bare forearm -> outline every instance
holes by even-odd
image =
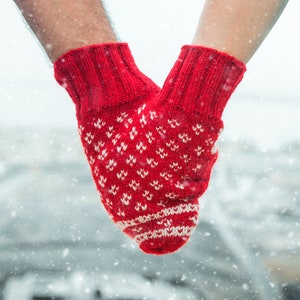
[[[69,50],[80,47],[85,45],[108,42],[115,42],[117,39],[106,16],[103,6],[99,0],[45,0],[15,0],[15,2],[23,14],[26,20],[44,48],[51,60],[54,61],[61,55]]]
[[[195,44],[210,47],[228,53],[244,62],[248,62],[265,38],[281,14],[288,0],[207,0],[204,7],[193,42]]]

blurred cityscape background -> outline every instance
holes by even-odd
[[[0,222],[0,286],[3,290],[2,299],[94,299],[96,288],[93,284],[104,281],[114,289],[114,295],[106,299],[298,299],[300,292],[300,230],[299,165],[300,143],[293,143],[279,149],[265,152],[246,142],[219,141],[220,158],[214,170],[210,188],[202,199],[201,221],[190,242],[177,253],[162,257],[149,256],[140,252],[135,244],[121,233],[111,222],[101,205],[75,130],[1,129],[0,158],[0,199],[1,203]],[[130,298],[120,298],[116,295],[125,290],[119,287],[114,282],[116,275],[140,287],[147,283],[154,287],[155,295],[144,289],[131,295],[126,284]],[[82,285],[82,291],[78,285],[79,277]],[[42,298],[33,298],[36,292]],[[53,298],[56,294],[63,298]],[[54,284],[59,279],[60,285]]]

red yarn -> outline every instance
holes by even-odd
[[[229,98],[245,71],[244,65],[226,54],[220,53],[214,50],[197,46],[184,46],[178,59],[166,80],[162,91],[148,78],[139,71],[134,62],[127,44],[117,43],[115,44],[95,45],[74,50],[61,57],[55,64],[55,76],[58,82],[67,89],[76,106],[77,116],[82,143],[92,171],[93,177],[105,208],[117,226],[136,241],[144,252],[158,255],[174,252],[188,241],[197,223],[199,206],[197,201],[207,188],[212,167],[218,156],[213,147],[222,127],[221,114]]]

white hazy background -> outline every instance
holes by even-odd
[[[224,117],[226,131],[222,136],[233,140],[245,139],[266,149],[293,141],[300,142],[300,31],[300,1],[290,1],[282,16],[259,50],[247,65],[248,70],[243,81],[238,88],[227,107]],[[25,25],[13,1],[0,1],[0,37],[1,41],[0,56],[0,127],[76,127],[74,105],[64,90],[58,86],[53,77],[53,69],[35,38]],[[160,86],[178,56],[181,46],[191,42],[204,1],[194,0],[154,0],[150,1],[132,0],[107,0],[106,4],[115,28],[122,40],[129,43],[139,67]]]

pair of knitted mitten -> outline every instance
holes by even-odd
[[[230,56],[211,49],[198,46],[184,46],[162,89],[157,86],[137,68],[127,44],[122,43],[95,45],[73,50],[59,58],[55,64],[55,78],[69,93],[76,107],[79,131],[84,150],[91,168],[92,174],[105,209],[119,228],[138,243],[141,250],[147,253],[159,255],[174,252],[186,243],[197,224],[199,208],[199,198],[207,188],[212,168],[217,158],[217,154],[214,145],[223,126],[221,116],[228,99],[241,79],[245,70],[245,65]]]

